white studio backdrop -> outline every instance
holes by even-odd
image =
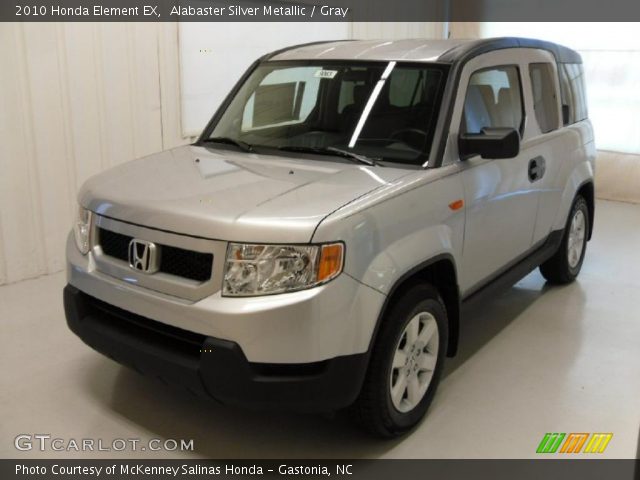
[[[640,154],[640,23],[517,23],[485,22],[480,25],[480,36],[485,37],[510,36],[530,37],[553,41],[575,49],[582,55],[586,79],[589,115],[593,123],[596,134],[597,149],[618,152]]]
[[[179,24],[179,48],[181,89],[182,127],[184,136],[195,136],[199,134],[232,87],[254,60],[269,52],[291,45],[330,39],[340,40],[351,38],[351,26],[350,22],[312,23],[285,22],[276,24],[263,22],[247,23],[218,22],[214,23],[198,23],[187,22]]]
[[[362,38],[389,38],[428,37],[439,34],[439,25],[431,23],[304,23],[223,23],[179,25],[171,22],[56,22],[34,23],[3,23],[0,29],[0,190],[0,285],[59,271],[64,268],[65,242],[77,207],[76,196],[79,187],[89,176],[126,161],[190,142],[182,133],[198,134],[227,92],[253,60],[262,54],[287,45],[318,40],[349,38],[353,35]]]

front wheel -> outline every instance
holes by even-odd
[[[355,406],[359,419],[363,426],[378,435],[385,437],[399,436],[414,427],[424,416],[435,394],[441,375],[447,343],[447,316],[445,307],[436,289],[427,284],[419,284],[411,287],[395,301],[384,318],[373,349],[371,361],[361,394]]]
[[[589,229],[589,210],[586,200],[581,196],[577,196],[574,201],[565,229],[561,244],[557,252],[548,260],[540,266],[540,270],[544,278],[551,283],[560,284],[570,283],[576,278],[580,271],[585,256],[587,240]]]

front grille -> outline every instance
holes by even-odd
[[[198,252],[160,244],[155,244],[160,251],[160,262],[159,271],[165,273],[201,282],[211,279],[213,260],[213,254]],[[133,237],[108,230],[102,228],[98,228],[98,242],[101,247],[104,254],[108,256],[128,262],[128,254],[129,244]]]
[[[99,243],[104,254],[128,262],[128,252],[129,244],[133,237],[128,236],[100,228],[98,229]]]

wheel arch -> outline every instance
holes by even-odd
[[[576,195],[580,195],[586,200],[588,208],[589,214],[589,229],[587,239],[591,240],[593,229],[595,213],[595,189],[593,181],[585,181],[579,188]]]
[[[555,219],[552,226],[552,230],[558,230],[566,228],[566,223],[576,197],[579,194],[584,196],[589,208],[589,213],[590,225],[588,234],[588,238],[591,238],[595,205],[594,170],[593,164],[588,161],[583,161],[574,167],[564,184],[559,202]]]
[[[414,284],[427,282],[434,286],[439,292],[445,305],[447,316],[449,333],[448,337],[447,356],[452,357],[457,353],[459,333],[460,313],[460,299],[455,260],[451,254],[441,254],[417,265],[398,278],[392,286],[379,314],[369,348],[370,352],[377,340],[377,336],[386,314],[399,298],[404,290]]]

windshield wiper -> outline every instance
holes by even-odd
[[[282,146],[277,148],[280,150],[285,151],[313,153],[323,155],[334,155],[353,160],[357,162],[371,166],[376,166],[377,164],[374,159],[357,153],[333,147],[310,147],[289,145],[291,146]]]
[[[203,143],[213,143],[230,144],[236,146],[246,152],[253,152],[253,147],[249,144],[240,140],[229,137],[212,137],[204,140]]]

